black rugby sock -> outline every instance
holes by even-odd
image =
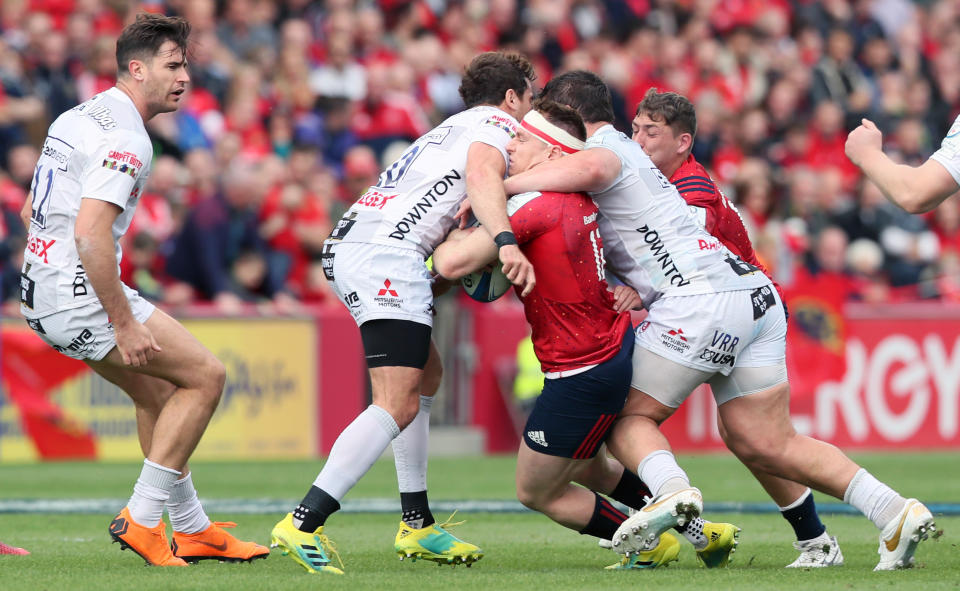
[[[315,486],[312,486],[301,502],[293,512],[293,524],[301,531],[312,533],[318,528],[324,525],[327,518],[341,508],[339,502],[323,490]]]

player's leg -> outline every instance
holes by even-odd
[[[643,507],[647,499],[652,496],[649,489],[636,474],[629,470],[625,469],[624,465],[606,453],[604,445],[594,458],[582,467],[576,474],[575,482],[590,489],[601,493],[635,510]]]
[[[790,568],[813,568],[843,565],[843,556],[836,537],[830,535],[820,520],[812,492],[809,487],[762,472],[747,466],[751,472],[778,507],[782,516],[791,525],[796,537],[795,547],[802,554],[786,567]],[[717,423],[722,438],[726,443],[728,436],[718,413]]]
[[[746,464],[755,470],[770,473],[800,483],[842,499],[862,512],[881,530],[879,552],[881,556],[877,571],[911,567],[917,544],[935,530],[932,514],[916,499],[906,499],[848,458],[842,451],[830,444],[796,433],[789,420],[789,386],[783,383],[763,391],[731,399],[720,406],[720,412],[732,443],[731,450]]]
[[[150,330],[161,349],[147,365],[137,368],[125,366],[116,347],[113,332],[105,313],[99,305],[91,305],[63,315],[66,325],[80,323],[89,327],[91,348],[83,353],[85,362],[100,374],[123,385],[135,401],[138,423],[138,433],[146,458],[129,503],[111,524],[110,531],[115,541],[133,549],[151,564],[181,566],[183,561],[173,556],[167,546],[162,516],[163,508],[170,495],[216,406],[223,386],[224,372],[222,364],[179,323],[129,290],[127,294],[134,316]]]
[[[392,442],[401,503],[402,516],[401,520],[411,528],[420,529],[431,525],[436,522],[430,510],[427,495],[427,471],[429,448],[429,432],[430,412],[434,396],[439,388],[442,372],[442,363],[435,345],[431,339],[428,358],[423,373],[419,398],[419,409],[413,420]]]
[[[694,389],[713,374],[706,369],[695,369],[689,358],[695,358],[705,344],[688,335],[700,333],[703,339],[712,332],[699,324],[717,320],[704,316],[701,311],[714,309],[713,303],[705,304],[687,298],[675,298],[657,304],[636,332],[637,344],[633,357],[633,379],[630,394],[608,444],[614,456],[637,475],[649,488],[653,496],[651,503],[630,519],[627,546],[623,546],[624,539],[616,540],[619,550],[630,550],[634,543],[643,548],[656,541],[655,535],[673,526],[697,549],[697,558],[710,567],[726,566],[737,545],[739,528],[731,524],[710,523],[699,517],[700,493],[692,488],[685,472],[679,467],[667,441],[659,430],[659,424],[666,420]],[[632,532],[634,522],[642,522],[646,529],[653,527],[652,536],[643,541]],[[679,327],[686,328],[688,336],[683,334]],[[655,523],[648,521],[653,516]]]

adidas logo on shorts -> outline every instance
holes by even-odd
[[[527,437],[532,441],[543,447],[549,447],[545,439],[544,431],[540,430],[538,431],[527,431]]]

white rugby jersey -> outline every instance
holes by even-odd
[[[505,147],[516,134],[517,121],[504,111],[492,106],[478,106],[451,116],[415,142],[381,174],[376,185],[369,188],[351,207],[337,224],[327,243],[346,242],[374,243],[420,251],[426,258],[442,242],[455,224],[453,217],[466,195],[466,166],[468,149],[473,142],[482,142],[499,150],[505,159],[505,170],[509,160]]]
[[[718,239],[705,231],[697,221],[676,189],[654,164],[638,144],[609,124],[597,130],[586,142],[586,149],[602,147],[610,150],[621,159],[621,173],[609,187],[591,194],[600,211],[598,222],[608,266],[619,277],[638,292],[647,307],[662,296],[703,294],[756,288],[768,284],[769,280],[762,272],[733,255]]]
[[[938,162],[944,166],[958,184],[960,184],[960,115],[953,123],[949,131],[942,141],[941,146],[930,158]]]
[[[49,128],[35,171],[31,188],[32,210],[28,240],[21,277],[21,311],[27,318],[38,318],[63,310],[79,307],[97,299],[77,252],[74,239],[74,227],[82,198],[92,198],[113,203],[123,209],[111,228],[115,243],[127,231],[151,168],[152,144],[141,118],[132,101],[125,93],[114,87],[60,115]],[[115,250],[118,267],[123,253],[118,242]]]

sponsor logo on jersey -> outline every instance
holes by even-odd
[[[718,240],[710,240],[698,239],[698,246],[701,251],[719,251],[722,247],[722,243]]]
[[[415,202],[413,206],[400,221],[395,224],[395,230],[388,235],[392,238],[400,240],[405,240],[405,235],[418,225],[421,220],[437,201],[439,196],[445,195],[454,185],[454,180],[462,180],[461,174],[456,169],[452,169],[433,185],[422,198]]]
[[[583,221],[584,225],[588,225],[596,221],[598,213],[596,212],[595,212],[587,216],[583,216]]]
[[[50,143],[50,138],[48,138],[42,149],[42,155],[52,158],[60,164],[64,164],[68,160],[69,156],[53,147]]]
[[[382,210],[389,201],[397,196],[397,194],[388,195],[370,188],[356,202],[357,205]]]
[[[139,169],[132,165],[108,158],[103,160],[102,167],[112,170],[115,170],[121,173],[129,175],[132,178],[136,178]]]
[[[75,270],[75,274],[72,281],[72,285],[73,297],[75,298],[88,295],[88,290],[86,284],[87,277],[82,264],[77,264]]]
[[[660,267],[669,283],[677,287],[682,287],[690,284],[690,281],[685,279],[674,263],[673,258],[666,248],[657,231],[645,225],[635,230],[643,235],[643,239],[650,247],[651,254],[660,265]]]
[[[506,132],[512,140],[516,135],[516,124],[510,119],[506,117],[497,115],[492,115],[483,122],[484,125],[491,125]]]
[[[331,232],[331,233],[327,240],[342,240],[350,230],[356,223],[357,212],[349,212],[339,220]]]
[[[655,167],[651,167],[650,169],[661,186],[661,188],[668,189],[671,185],[670,181],[667,178],[659,169]]]
[[[93,119],[103,130],[108,131],[115,129],[118,125],[115,119],[113,119],[110,108],[102,106],[97,106],[84,113],[89,117]]]
[[[344,299],[347,305],[351,308],[356,308],[360,306],[360,300],[356,290],[346,295]]]
[[[137,168],[142,168],[143,164],[134,153],[125,151],[118,151],[114,150],[109,152],[107,157],[121,162],[129,164]]]
[[[661,335],[661,341],[663,345],[669,349],[682,353],[683,353],[690,349],[690,345],[681,327],[676,329],[672,329]]]
[[[727,256],[725,260],[737,275],[742,276],[749,275],[758,272],[758,268],[744,261],[738,257],[733,257]]]
[[[392,287],[392,283],[389,279],[385,279],[383,288],[379,289],[377,296],[373,298],[374,300],[379,306],[400,309],[403,302],[399,295],[398,291]]]
[[[39,319],[31,319],[27,318],[26,321],[29,327],[37,333],[40,334],[46,334]]]
[[[767,310],[776,305],[776,300],[773,293],[773,289],[769,286],[763,286],[751,292],[751,299],[753,307],[754,317],[754,321],[760,318],[765,314]]]
[[[715,330],[710,346],[706,347],[701,353],[699,359],[718,365],[728,365],[732,367],[735,361],[735,348],[740,339],[722,331]]]
[[[35,308],[34,307],[35,281],[26,276],[26,273],[22,273],[20,278],[21,294],[20,298],[22,304],[31,309]]]
[[[80,334],[73,338],[70,343],[66,348],[71,351],[79,353],[84,353],[92,349],[96,342],[93,338],[93,333],[88,329],[83,329]],[[63,352],[62,348],[58,351]]]
[[[28,235],[27,250],[41,259],[44,264],[49,264],[48,256],[50,249],[55,243],[56,239],[45,240],[33,234]]]

